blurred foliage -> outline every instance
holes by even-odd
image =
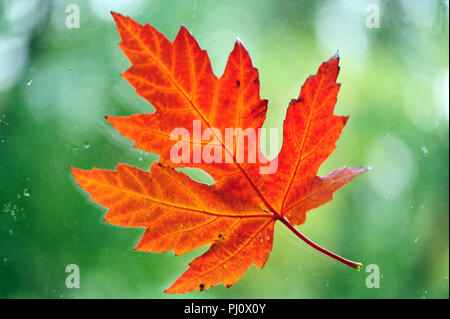
[[[449,298],[449,216],[448,13],[448,1],[275,1],[263,0],[253,1],[73,0],[69,1],[23,0],[0,0],[0,298],[176,298],[181,297],[224,298]],[[128,15],[142,23],[150,23],[172,40],[181,24],[185,25],[208,52],[216,74],[220,76],[237,35],[244,42],[261,76],[261,96],[270,100],[266,127],[281,127],[290,98],[297,98],[302,82],[338,49],[342,60],[339,81],[342,85],[336,109],[337,114],[351,116],[338,143],[338,148],[319,171],[324,174],[343,165],[366,165],[374,168],[337,193],[333,202],[309,213],[307,222],[299,228],[308,237],[344,257],[379,266],[382,274],[380,289],[365,288],[366,271],[358,273],[313,250],[280,225],[276,227],[273,251],[263,271],[252,266],[240,281],[230,289],[218,286],[206,291],[174,296],[162,292],[186,269],[188,263],[207,247],[175,258],[172,252],[158,254],[132,251],[144,230],[118,227],[102,222],[106,209],[93,203],[75,184],[69,170],[70,165],[83,168],[98,167],[112,169],[121,161],[147,170],[158,156],[132,148],[132,142],[120,136],[104,119],[103,115],[124,115],[153,111],[152,106],[136,95],[133,88],[119,76],[130,65],[118,47],[119,38],[109,13],[111,9]],[[78,290],[65,288],[65,266],[73,263],[81,267],[81,286]],[[81,19],[79,29],[67,29],[65,7],[70,3],[79,4]],[[381,28],[367,28],[365,22],[369,2],[380,6]]]

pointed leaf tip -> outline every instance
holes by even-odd
[[[194,37],[187,27],[183,24],[182,25],[181,23],[180,28],[178,33],[180,34],[185,33],[195,40]]]
[[[115,20],[121,17],[122,15],[119,13],[112,11],[110,11],[110,13]]]
[[[129,18],[119,13],[112,11],[111,10],[111,14],[113,18],[115,23],[116,23],[117,27],[121,26]]]
[[[334,55],[329,58],[327,62],[330,63],[337,64],[338,66],[340,58],[338,50]]]
[[[246,50],[247,50],[247,49],[245,45],[241,39],[237,36],[236,39],[235,45],[243,48]]]

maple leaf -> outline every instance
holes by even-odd
[[[72,168],[72,173],[78,184],[90,194],[92,200],[108,208],[105,221],[115,225],[146,228],[136,250],[162,252],[173,250],[177,256],[202,246],[212,245],[205,253],[191,262],[189,269],[165,292],[178,293],[206,289],[221,283],[228,287],[235,283],[253,263],[262,269],[272,249],[275,222],[280,221],[296,235],[314,248],[358,270],[362,265],[343,258],[313,243],[294,227],[305,222],[306,212],[332,200],[333,193],[361,173],[368,171],[366,167],[340,168],[323,177],[316,176],[319,167],[334,150],[335,144],[348,118],[333,114],[340,85],[336,81],[339,71],[339,57],[335,55],[321,65],[316,75],[310,76],[302,87],[299,97],[290,103],[283,126],[283,145],[278,156],[269,162],[259,151],[259,139],[256,147],[260,160],[256,163],[246,163],[238,160],[236,135],[231,148],[213,133],[211,139],[229,160],[207,163],[200,161],[178,162],[171,160],[171,150],[176,142],[189,146],[190,156],[207,143],[192,136],[175,141],[170,137],[173,130],[181,127],[189,131],[194,129],[195,121],[205,127],[222,131],[227,128],[256,129],[263,127],[268,101],[259,98],[259,76],[244,45],[238,39],[229,57],[223,74],[219,79],[213,74],[207,52],[201,49],[191,34],[182,25],[173,43],[149,24],[143,26],[128,17],[112,12],[122,41],[119,45],[133,65],[122,76],[135,88],[137,93],[151,103],[157,111],[149,114],[138,114],[125,117],[107,117],[108,121],[123,135],[133,140],[136,147],[160,155],[159,163],[153,162],[150,173],[125,164],[119,164],[115,171],[98,169],[86,170]],[[198,183],[174,168],[183,166],[202,168],[216,180],[213,185]],[[275,160],[278,166],[275,174],[260,174],[261,163],[271,166]],[[251,152],[252,146],[249,142],[244,151]]]

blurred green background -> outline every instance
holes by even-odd
[[[448,1],[274,1],[266,0],[244,1],[82,0],[76,1],[0,0],[0,298],[367,298],[449,298],[449,85]],[[263,271],[253,266],[231,289],[219,285],[206,291],[179,295],[168,295],[163,292],[206,247],[176,258],[172,252],[158,254],[133,251],[144,229],[116,227],[101,221],[107,209],[94,204],[74,183],[68,167],[113,169],[121,161],[147,170],[158,156],[132,148],[132,142],[120,136],[104,119],[104,115],[124,115],[153,111],[152,106],[134,93],[134,89],[120,76],[130,65],[118,47],[119,38],[110,15],[110,9],[125,14],[142,23],[150,23],[172,40],[182,23],[192,32],[202,48],[207,50],[216,74],[220,76],[237,35],[244,42],[261,76],[261,96],[270,100],[266,127],[281,127],[289,100],[297,96],[306,77],[338,50],[341,56],[340,91],[335,113],[351,116],[336,150],[318,172],[324,174],[343,165],[370,165],[374,168],[338,192],[332,202],[309,213],[307,222],[299,228],[308,237],[330,250],[350,259],[380,266],[381,288],[367,288],[365,267],[359,273],[313,250],[281,225],[276,225],[273,251]],[[68,289],[65,285],[67,264],[79,264],[81,275],[80,289]],[[66,28],[66,5],[77,4],[80,10],[80,28]],[[380,15],[380,28],[367,28],[368,4],[378,5]]]

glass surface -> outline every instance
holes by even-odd
[[[80,1],[0,0],[0,298],[358,298],[449,298],[449,42],[449,1],[234,1],[110,1],[92,0]],[[263,270],[252,266],[230,290],[220,285],[208,290],[181,295],[169,295],[163,292],[186,270],[190,261],[205,251],[205,247],[175,258],[172,252],[158,254],[133,251],[144,229],[117,227],[101,221],[107,209],[90,201],[71,176],[70,167],[114,169],[120,161],[146,170],[159,156],[138,150],[107,123],[103,116],[153,112],[153,106],[135,94],[134,89],[119,75],[131,65],[118,47],[119,38],[109,10],[129,15],[140,23],[149,23],[173,40],[181,24],[186,26],[209,56],[215,73],[220,76],[237,36],[245,44],[260,75],[261,97],[270,100],[265,127],[281,127],[289,101],[298,96],[301,86],[308,76],[315,73],[320,64],[339,50],[341,71],[338,80],[342,85],[335,114],[351,115],[335,150],[318,172],[323,175],[341,166],[370,166],[374,168],[337,192],[333,201],[308,213],[308,221],[298,229],[315,242],[340,255],[365,264],[361,272],[356,272],[307,246],[281,224],[276,224],[273,250]],[[366,266],[375,264],[380,269],[380,288],[368,288]],[[80,288],[68,288],[66,266],[76,264],[80,272]],[[66,9],[70,3],[79,7],[80,28],[69,28],[65,22],[72,11]],[[191,171],[199,181],[207,181],[207,176]],[[378,28],[373,15],[378,9],[380,21]]]

